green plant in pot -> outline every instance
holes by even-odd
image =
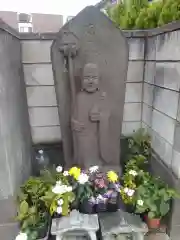
[[[74,201],[75,197],[74,193],[72,192],[72,188],[70,185],[66,185],[61,182],[62,181],[57,181],[55,185],[51,187],[49,187],[48,191],[46,191],[45,195],[41,197],[41,199],[45,204],[45,205],[50,213],[51,216],[56,217],[64,216],[68,215],[71,209],[70,208],[71,203]]]
[[[83,213],[91,214],[94,213],[94,200],[92,186],[90,182],[89,181],[89,176],[85,173],[81,173],[76,184],[75,192],[76,194],[76,199],[79,204],[79,211]]]
[[[149,228],[158,228],[160,224],[160,219],[161,221],[162,217],[166,216],[170,209],[171,200],[174,198],[179,197],[179,195],[175,190],[168,187],[165,183],[160,180],[160,178],[156,178],[152,176],[148,173],[144,173],[142,184],[136,189],[136,213],[141,213],[145,214],[145,217]]]
[[[134,155],[142,155],[148,159],[150,157],[151,153],[151,139],[149,135],[145,129],[141,128],[134,132],[134,133],[128,140],[128,147],[130,151],[130,156],[132,157]]]
[[[18,212],[17,220],[19,220],[20,221],[21,231],[27,234],[28,238],[28,240],[33,240],[46,237],[48,226],[49,221],[48,214],[44,212],[40,212],[36,205],[30,207],[26,201],[22,201],[19,207]]]
[[[131,213],[135,212],[134,211],[135,200],[135,196],[134,194],[136,189],[140,186],[143,181],[143,179],[144,171],[142,170],[147,163],[148,163],[147,158],[142,155],[134,155],[126,164],[124,173],[122,177],[122,181],[121,193],[121,197],[123,201],[126,205],[126,210]]]
[[[48,228],[49,220],[48,210],[45,205],[41,198],[45,193],[47,189],[47,186],[42,182],[40,178],[36,177],[30,177],[25,183],[25,184],[21,186],[20,191],[17,198],[18,208],[18,212],[17,219],[20,223],[21,229],[21,231],[27,233],[28,236],[28,240],[31,239],[36,239],[41,238],[46,236]]]

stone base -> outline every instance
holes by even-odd
[[[127,213],[120,210],[116,211],[118,212],[112,213],[101,213],[97,216],[99,216],[99,220],[102,237],[103,240],[113,240],[117,239],[114,237],[118,236],[118,240],[119,239],[125,240],[126,236],[127,235],[131,236],[132,240],[144,240],[144,236],[148,231],[146,224],[142,223],[141,219],[138,216]]]
[[[82,214],[75,210],[73,210],[70,214],[69,216],[66,216],[59,219],[53,219],[51,229],[51,234],[55,236],[56,236],[56,240],[69,239],[83,239],[85,236],[88,239],[92,240],[96,240],[96,233],[99,228],[98,217],[95,213],[94,215]]]

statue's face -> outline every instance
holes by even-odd
[[[93,69],[88,66],[86,66],[84,72],[83,85],[83,89],[89,93],[93,93],[93,92],[97,91],[97,90],[99,86],[99,81],[97,71],[97,69]]]

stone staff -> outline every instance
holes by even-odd
[[[66,44],[60,48],[60,50],[63,54],[67,61],[67,67],[70,84],[71,100],[71,112],[73,113],[73,117],[76,118],[77,114],[76,103],[76,91],[74,75],[73,59],[77,54],[77,48],[76,44]],[[73,145],[74,157],[73,161],[77,160],[76,145],[77,145],[75,136],[73,134]]]

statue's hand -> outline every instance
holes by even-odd
[[[100,121],[100,111],[91,111],[90,113],[90,117],[91,121],[95,122]]]
[[[80,131],[79,132],[84,130],[85,127],[83,123],[79,122],[78,120],[72,119],[71,120],[71,124],[72,130],[76,131]]]

